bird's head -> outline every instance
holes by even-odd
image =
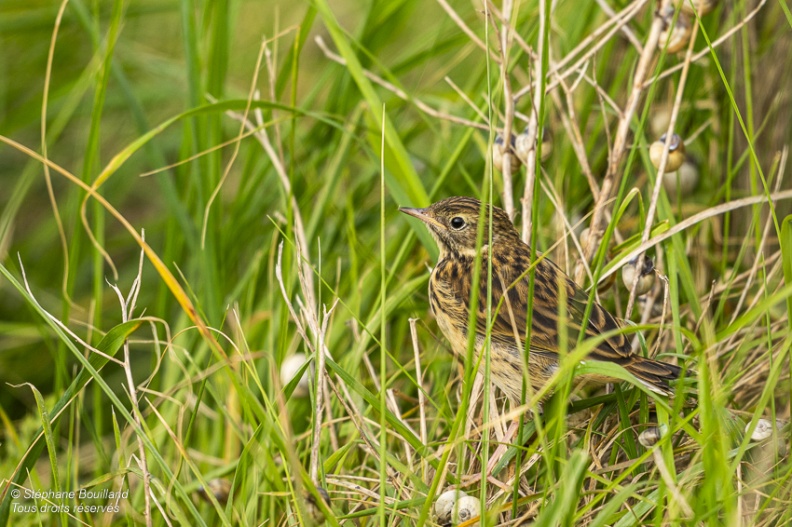
[[[477,199],[466,197],[451,197],[435,203],[427,208],[399,208],[400,211],[417,218],[425,223],[438,244],[442,259],[447,253],[468,257],[476,257],[476,240],[479,223],[483,222],[484,232],[483,245],[488,243],[489,214],[488,205],[484,205]],[[508,216],[501,208],[492,207],[493,246],[497,248],[501,244],[519,242],[519,236]]]

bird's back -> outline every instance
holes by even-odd
[[[488,286],[486,259],[482,259],[476,320],[476,341],[480,350],[487,333],[487,288],[491,294],[491,367],[494,382],[513,399],[520,399],[522,374],[525,369],[523,360],[529,298],[530,247],[522,242],[505,245],[495,244],[492,251],[485,250],[485,255],[492,254],[492,279]],[[566,350],[572,350],[576,345],[588,303],[588,295],[551,261],[539,255],[536,260],[534,285],[531,305],[530,358],[527,375],[535,389],[539,389],[554,372],[562,343],[561,334],[566,331]],[[446,257],[435,266],[430,283],[430,302],[440,328],[456,353],[464,353],[467,347],[467,327],[474,260]],[[622,325],[601,305],[593,303],[586,327],[586,338],[593,338],[608,332],[607,337],[590,352],[589,359],[615,363],[627,369],[654,392],[669,393],[668,381],[679,376],[679,367],[637,356],[631,352],[628,335],[621,331]],[[604,382],[611,379],[594,379]]]

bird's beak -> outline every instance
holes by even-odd
[[[428,225],[441,227],[442,225],[433,218],[426,213],[426,209],[400,207],[399,211],[414,217],[422,221]]]

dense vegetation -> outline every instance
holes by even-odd
[[[523,2],[384,0],[363,3],[146,0],[104,2],[9,0],[0,5],[0,172],[0,479],[2,524],[298,525],[325,511],[328,525],[416,525],[433,522],[435,497],[457,484],[486,503],[480,522],[547,525],[785,525],[792,521],[792,464],[789,459],[792,327],[792,195],[789,170],[792,22],[788,0],[722,1],[707,15],[689,16],[658,0]],[[517,411],[483,383],[471,359],[455,361],[428,310],[427,279],[438,252],[427,231],[398,212],[398,206],[422,206],[451,195],[478,196],[512,212],[518,229],[612,311],[640,328],[637,351],[685,366],[690,376],[671,400],[644,393],[626,382],[611,389],[571,384],[572,370],[601,367],[566,359],[542,414],[534,401]],[[659,176],[649,146],[672,128],[683,140],[697,178]],[[491,163],[495,136],[526,129],[528,142],[542,145],[506,174]],[[647,249],[658,273],[648,294],[632,296],[621,280],[621,266]],[[513,418],[522,424],[519,440],[485,480],[476,480]],[[279,375],[283,363],[299,352],[307,357],[294,378]],[[688,19],[691,46],[662,30]],[[654,446],[638,435],[659,424],[664,432]],[[28,490],[50,492],[49,498],[26,498]]]

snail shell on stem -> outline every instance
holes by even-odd
[[[667,142],[669,151],[664,172],[673,172],[680,168],[685,160],[686,149],[684,143],[678,134],[672,134],[669,142],[665,133],[663,134],[660,139],[651,145],[649,151],[650,159],[655,168],[659,169],[662,155]]]
[[[654,271],[655,269],[654,264],[651,258],[645,257],[636,288],[636,295],[640,296],[649,292],[654,284],[655,275]],[[638,259],[636,258],[627,263],[622,269],[622,277],[625,287],[629,290],[631,290],[636,277]]]
[[[674,22],[674,7],[668,6],[657,14],[663,19],[663,28],[658,41],[658,49],[662,50],[665,49],[669,53],[677,53],[685,50],[689,42],[692,32],[692,24],[689,16],[684,13],[680,13]]]
[[[534,142],[531,140],[529,127],[526,127],[517,137],[515,143],[515,150],[517,155],[523,163],[527,163],[527,158],[529,153],[534,147]],[[553,149],[553,144],[552,135],[550,131],[547,127],[543,127],[541,134],[541,161],[544,162],[550,157]]]
[[[474,496],[464,496],[457,501],[457,516],[458,520],[455,525],[472,520],[472,519],[481,515],[481,507],[479,499]],[[475,526],[479,525],[478,522],[471,525]]]
[[[452,521],[452,517],[455,509],[460,510],[456,503],[463,498],[468,496],[466,492],[460,490],[452,489],[441,494],[436,500],[434,506],[434,512],[437,522],[442,525],[451,525]]]
[[[757,424],[751,436],[751,440],[756,442],[763,441],[772,436],[774,430],[774,425],[772,421],[764,418],[757,420]],[[781,421],[776,419],[775,428],[780,430],[785,424]],[[747,432],[750,426],[750,422],[746,426],[745,431]]]
[[[498,134],[494,142],[492,150],[492,159],[494,167],[499,171],[503,172],[503,165],[505,154],[505,146],[503,136]],[[516,154],[516,140],[514,134],[511,135],[511,144],[509,150],[509,160],[512,174],[516,173],[519,169],[522,163],[520,159]]]
[[[665,436],[668,430],[667,425],[663,424],[657,427],[649,427],[639,434],[638,439],[639,443],[646,448],[652,448],[661,438]]]

